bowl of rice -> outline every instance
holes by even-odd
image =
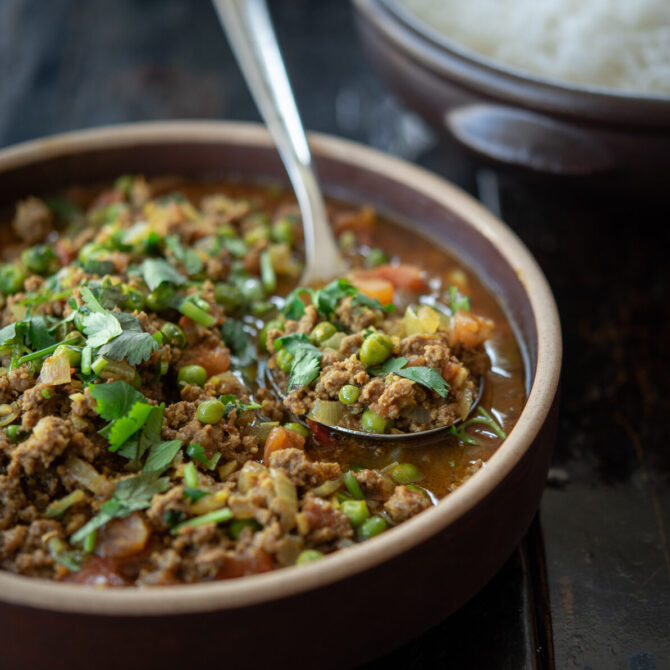
[[[354,0],[359,31],[373,63],[392,88],[434,127],[445,130],[472,151],[492,162],[527,168],[539,173],[604,178],[610,183],[659,184],[670,162],[670,5],[664,0],[642,0],[632,3],[621,0],[595,0],[587,4],[572,0],[509,0],[504,3],[491,0]]]

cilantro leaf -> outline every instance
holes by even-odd
[[[17,331],[17,322],[14,322],[0,329],[0,347],[4,347],[6,345],[14,344],[19,334]]]
[[[301,297],[303,295],[311,295],[312,291],[310,289],[302,288],[296,288],[286,297],[282,311],[286,318],[292,320],[299,320],[305,312],[305,304]]]
[[[437,370],[424,366],[405,367],[408,361],[403,357],[389,359],[382,365],[369,369],[368,372],[373,375],[382,377],[392,373],[403,377],[420,384],[436,392],[441,397],[446,397],[448,393],[449,385]]]
[[[248,334],[245,331],[242,323],[238,321],[228,318],[221,327],[221,332],[222,338],[230,350],[233,364],[238,367],[244,367],[254,362],[257,354],[255,345]]]
[[[80,294],[83,301],[88,308],[92,312],[97,312],[103,314],[107,312],[97,299],[91,290],[87,287],[82,287],[80,290]]]
[[[308,337],[303,333],[295,333],[287,335],[274,339],[274,344],[275,350],[284,349],[294,355],[299,347],[311,347],[317,351],[319,350],[313,345],[311,343]]]
[[[170,466],[182,446],[182,440],[173,440],[155,443],[151,448],[143,468],[143,472],[161,472]]]
[[[306,348],[300,348],[294,356],[289,376],[288,385],[288,390],[290,391],[307,386],[318,377],[320,369],[321,352],[316,353]]]
[[[100,416],[108,421],[113,421],[127,414],[136,402],[146,400],[142,393],[136,390],[126,382],[122,381],[116,381],[100,384],[96,384],[89,386],[90,395],[97,401],[97,411]]]
[[[100,506],[100,512],[70,537],[72,543],[80,543],[92,532],[103,526],[113,518],[125,518],[134,511],[144,509],[150,506],[152,498],[157,494],[162,493],[170,487],[169,478],[165,477],[159,477],[157,472],[146,472],[123,480],[118,483],[111,497]]]
[[[207,469],[212,470],[217,464],[221,457],[221,453],[217,452],[211,459],[207,458],[203,447],[197,443],[190,443],[186,450],[187,455],[207,468]]]
[[[470,311],[470,302],[468,297],[461,294],[459,294],[457,287],[453,285],[449,285],[449,305],[452,311],[455,312],[460,310],[465,311]]]
[[[95,311],[83,317],[83,331],[88,337],[87,344],[93,348],[101,346],[122,333],[122,328],[120,323],[110,312],[103,312]]]
[[[247,411],[253,409],[260,409],[262,405],[255,403],[244,404],[237,396],[230,394],[226,394],[219,397],[219,401],[225,405],[224,418],[228,418],[233,409],[238,409],[238,414],[242,411]]]
[[[194,488],[190,487],[185,487],[183,494],[184,498],[188,498],[191,503],[195,503],[202,498],[210,494],[209,492]]]
[[[140,271],[148,287],[152,291],[159,287],[162,283],[166,282],[181,286],[187,279],[164,259],[146,258],[140,267]]]
[[[25,321],[27,328],[26,337],[32,349],[37,350],[43,349],[56,343],[56,339],[49,331],[49,324],[46,317],[41,315],[28,317]]]
[[[129,330],[124,330],[120,334],[110,341],[104,344],[99,351],[99,354],[111,359],[119,361],[126,359],[130,365],[136,365],[149,359],[153,351],[159,348],[157,341],[148,333],[144,332],[137,332]]]
[[[110,443],[109,451],[116,452],[129,438],[139,431],[147,420],[153,409],[153,406],[141,401],[137,401],[131,408],[127,415],[116,420],[111,427],[108,434],[108,439]]]
[[[170,235],[165,238],[166,246],[178,260],[182,262],[188,275],[193,275],[199,273],[203,268],[203,263],[198,253],[191,249],[186,248],[182,246],[180,239],[178,235]]]

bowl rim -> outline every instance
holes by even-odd
[[[515,233],[464,192],[442,178],[410,163],[356,143],[322,134],[309,133],[309,143],[314,155],[371,171],[391,182],[401,182],[454,213],[495,245],[507,263],[515,270],[526,290],[537,332],[537,366],[526,404],[516,424],[503,444],[474,476],[434,506],[411,520],[367,542],[330,555],[315,563],[227,581],[149,588],[105,589],[53,582],[0,571],[0,602],[62,612],[116,616],[159,616],[234,609],[285,598],[341,580],[401,554],[449,526],[486,497],[508,474],[523,457],[544,424],[556,395],[562,356],[561,332],[557,308],[548,283],[537,263]],[[161,121],[124,124],[70,132],[29,141],[0,150],[0,180],[3,172],[47,159],[85,151],[151,145],[214,143],[267,148],[273,145],[268,133],[260,124],[222,121]]]
[[[397,0],[352,0],[358,11],[399,48],[431,70],[468,88],[491,95],[505,102],[522,105],[532,109],[558,113],[568,117],[649,128],[670,126],[670,95],[648,94],[592,85],[580,85],[526,71],[485,56],[437,31]]]

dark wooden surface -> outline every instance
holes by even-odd
[[[521,175],[497,174],[502,214],[535,254],[554,289],[562,319],[565,347],[562,404],[554,466],[538,519],[522,545],[498,576],[462,610],[416,641],[372,663],[369,668],[558,668],[648,670],[670,669],[670,429],[670,346],[668,192],[642,198],[622,192],[597,191],[579,183],[537,181]],[[0,0],[0,146],[60,131],[117,122],[169,118],[259,119],[207,0]],[[491,180],[487,174],[395,101],[369,68],[354,32],[350,6],[342,0],[280,0],[271,7],[306,127],[351,138],[423,164],[477,195]],[[364,624],[358,622],[351,634],[364,634]]]

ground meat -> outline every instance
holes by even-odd
[[[336,508],[327,500],[308,494],[305,498],[301,508],[309,529],[305,539],[311,543],[317,545],[332,543],[338,540],[353,538],[353,529],[347,516]]]
[[[335,313],[335,318],[350,331],[360,331],[371,326],[379,324],[383,319],[383,315],[381,311],[358,305],[354,305],[351,297],[348,297],[341,301]]]
[[[33,474],[38,466],[47,469],[54,460],[63,453],[68,446],[73,432],[72,424],[65,419],[53,416],[48,416],[43,418],[38,422],[29,438],[24,442],[20,443],[12,453],[12,461],[8,469],[8,475],[18,477],[22,471],[27,474]]]
[[[40,200],[34,197],[30,197],[25,200],[18,203],[15,216],[12,223],[13,228],[17,235],[28,244],[34,244],[43,241],[53,228],[53,215],[46,205]]]
[[[323,368],[320,378],[315,390],[317,397],[336,398],[341,387],[347,384],[358,386],[364,385],[370,378],[364,365],[360,362],[356,356],[351,356],[345,360],[336,362],[329,366]]]
[[[339,350],[341,353],[347,356],[358,352],[364,339],[362,333],[354,333],[346,336],[342,339]]]
[[[393,492],[394,486],[393,481],[387,476],[375,470],[364,469],[354,473],[354,476],[359,484],[366,498],[378,501],[386,501]]]
[[[396,487],[395,491],[391,497],[384,505],[384,509],[395,523],[400,523],[406,520],[431,506],[431,501],[424,492],[411,490],[406,485],[401,485]]]
[[[369,406],[373,411],[387,418],[396,419],[398,418],[402,409],[406,407],[416,405],[415,392],[416,384],[407,379],[393,375],[388,376],[382,394]]]
[[[339,464],[326,462],[312,461],[303,450],[291,448],[275,451],[270,457],[269,466],[286,474],[296,486],[305,487],[305,486],[314,487],[319,485],[328,480],[336,479],[341,476],[341,470]]]

